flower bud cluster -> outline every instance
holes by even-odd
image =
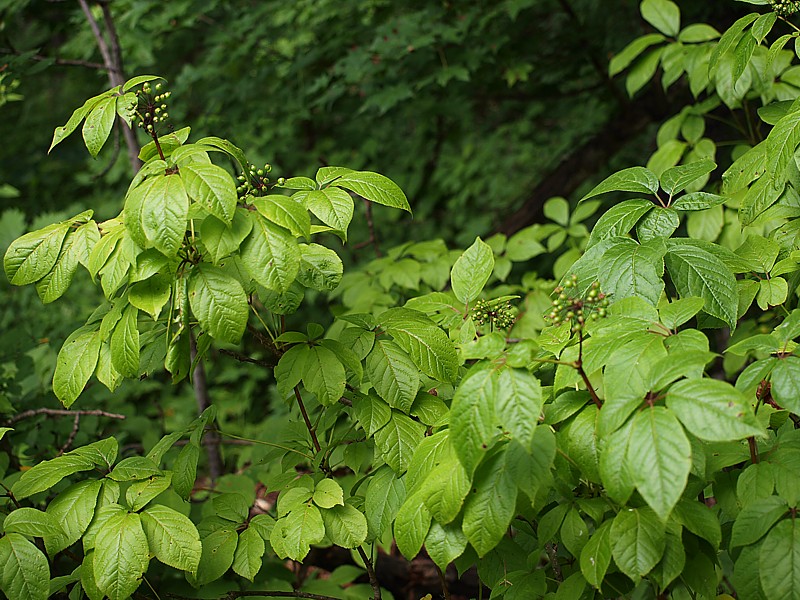
[[[554,293],[558,295],[552,302],[552,309],[545,317],[554,325],[558,325],[564,322],[570,323],[572,333],[576,333],[582,330],[587,320],[596,320],[606,316],[609,303],[607,295],[601,291],[599,282],[594,281],[584,296],[576,295],[577,282],[577,276],[574,274],[561,285],[555,288]]]
[[[785,17],[789,16],[799,11],[800,11],[800,0],[770,0],[773,11],[780,16]]]
[[[270,164],[265,164],[261,169],[252,164],[248,164],[247,170],[237,177],[239,184],[236,190],[239,197],[243,198],[247,196],[261,196],[267,193],[270,180],[266,175],[270,172],[272,168]]]
[[[515,318],[515,312],[508,300],[495,301],[478,300],[472,310],[472,317],[475,322],[480,325],[484,325],[488,322],[493,328],[501,329],[505,329],[513,325]]]
[[[171,96],[171,91],[162,91],[163,83],[157,83],[154,87],[147,82],[143,84],[141,89],[136,92],[138,99],[137,112],[137,126],[144,129],[151,136],[155,135],[158,125],[163,123],[169,118],[167,101]]]

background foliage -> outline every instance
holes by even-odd
[[[355,598],[422,593],[518,597],[796,597],[797,591],[796,345],[797,231],[797,82],[793,2],[705,7],[644,0],[638,15],[623,3],[580,2],[471,4],[307,3],[216,4],[120,2],[78,9],[13,2],[4,7],[5,56],[3,194],[20,207],[3,211],[0,232],[4,248],[28,229],[5,256],[6,275],[20,287],[4,286],[2,378],[2,458],[7,499],[0,553],[7,560],[0,587],[9,597],[160,595],[245,596],[249,587],[281,596]],[[140,155],[147,166],[132,186],[124,138],[113,133],[99,159],[86,163],[75,134],[40,162],[55,119],[103,89],[88,16],[119,31],[119,56],[129,73],[156,70],[171,80],[170,122],[192,124],[192,142],[179,149],[161,120],[164,164],[152,146]],[[94,126],[82,133],[92,155],[102,146],[116,112],[128,117],[126,96],[104,95],[83,113]],[[415,220],[361,200],[406,209],[403,192],[371,171],[387,172],[409,194]],[[402,569],[423,547],[432,582]],[[213,220],[238,228],[233,213],[254,224],[228,241]],[[255,172],[235,148],[204,136],[228,136],[270,175]],[[343,255],[344,277],[332,251],[306,244],[311,234]],[[72,285],[53,274],[83,262]],[[196,366],[189,328],[205,361]],[[357,216],[348,232],[350,194]],[[323,210],[320,194],[339,203]]]

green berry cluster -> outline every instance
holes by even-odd
[[[171,91],[162,91],[163,83],[158,83],[153,87],[147,81],[136,93],[138,97],[137,113],[137,126],[146,130],[148,134],[152,136],[156,135],[156,130],[159,124],[163,124],[169,118],[167,101],[171,96]]]
[[[488,322],[493,328],[501,329],[505,329],[513,325],[515,318],[515,312],[509,301],[502,299],[492,301],[478,300],[472,310],[472,319],[481,326]]]
[[[237,177],[239,184],[236,189],[237,193],[240,198],[244,198],[247,196],[256,197],[265,195],[267,193],[270,180],[266,175],[270,172],[272,168],[270,164],[265,164],[261,169],[252,164],[248,164],[247,170]]]
[[[780,16],[786,17],[800,11],[800,0],[770,0],[774,12]]]
[[[561,285],[555,288],[554,293],[558,295],[552,302],[552,308],[550,312],[545,318],[555,325],[567,322],[571,324],[571,332],[576,333],[581,331],[587,320],[596,320],[606,316],[609,303],[607,295],[600,290],[599,282],[594,281],[584,296],[579,296],[574,293],[577,287],[578,277],[574,274]]]

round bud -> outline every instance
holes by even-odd
[[[278,185],[284,185],[286,180],[282,177],[279,177],[277,181]]]

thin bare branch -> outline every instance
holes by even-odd
[[[5,421],[5,425],[9,426],[25,419],[41,415],[45,415],[50,417],[61,416],[99,416],[114,419],[123,420],[127,417],[121,414],[108,412],[100,410],[81,410],[77,411],[61,409],[38,408],[40,409],[33,409],[21,412]]]

